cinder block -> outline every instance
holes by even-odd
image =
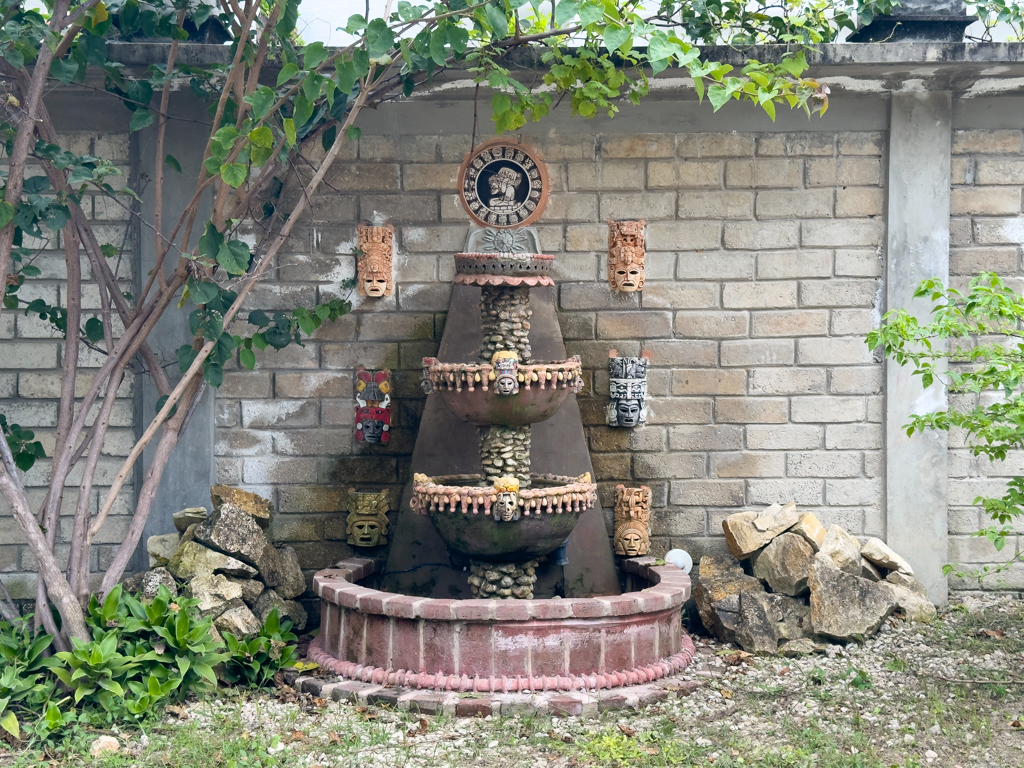
[[[797,188],[801,186],[802,165],[800,160],[789,159],[759,158],[752,160],[729,160],[726,164],[726,186],[740,188]]]
[[[750,390],[751,394],[766,395],[814,394],[824,394],[826,384],[826,371],[822,368],[805,368],[788,367],[784,368],[756,368],[751,371]]]
[[[832,251],[803,250],[799,251],[764,252],[757,254],[757,278],[762,279],[781,279],[807,277],[829,277],[832,273]]]
[[[793,364],[795,355],[793,339],[770,339],[748,340],[731,340],[722,342],[720,356],[722,366],[760,366]]]
[[[820,447],[822,428],[816,425],[781,424],[777,425],[752,425],[746,426],[747,447],[753,450],[785,450],[814,449]]]
[[[784,310],[780,311],[761,311],[752,313],[752,337],[774,337],[781,336],[792,337],[825,335],[828,331],[828,310]]]
[[[875,280],[832,279],[828,280],[805,280],[800,282],[800,298],[801,306],[869,307],[875,305],[876,300],[880,300],[879,291],[879,282]]]
[[[721,423],[736,423],[740,424],[763,423],[786,423],[788,419],[788,401],[784,398],[751,397],[747,398],[734,398],[720,397],[715,399],[715,421]]]
[[[754,203],[753,193],[744,191],[716,191],[708,190],[700,192],[680,191],[678,197],[678,218],[683,219],[749,219],[753,217]]]
[[[711,280],[750,279],[754,277],[755,252],[708,250],[696,252],[682,252],[677,255],[676,278],[680,280]]]
[[[727,283],[723,289],[723,306],[728,309],[771,309],[795,307],[797,300],[797,284],[793,282],[780,282]]]
[[[796,247],[799,241],[799,224],[794,221],[767,221],[733,222],[725,222],[723,242],[726,248],[735,249],[743,249],[762,250],[792,247]]]
[[[766,452],[762,453],[746,452],[737,453],[712,453],[710,477],[724,478],[782,477],[786,474],[784,455],[780,452]]]
[[[857,477],[861,475],[863,454],[856,452],[814,451],[805,452],[788,453],[786,457],[786,474],[791,477],[821,477],[842,478]]]
[[[710,308],[718,305],[718,299],[719,287],[717,283],[677,282],[659,282],[646,282],[641,296],[642,304],[645,309],[653,308],[682,309]]]
[[[806,220],[801,223],[801,241],[803,246],[816,247],[837,248],[855,246],[876,246],[881,244],[884,228],[882,221],[854,219],[840,219],[838,220]]]
[[[827,423],[852,422],[863,421],[866,416],[866,403],[864,397],[813,396],[792,397],[792,421],[797,423],[804,422]]]
[[[737,450],[742,447],[743,433],[743,428],[738,426],[717,424],[713,425],[685,425],[672,427],[669,432],[669,445],[672,450],[691,450],[696,451],[719,450]]]
[[[747,372],[742,370],[724,370],[701,368],[703,369],[677,369],[672,371],[672,395],[721,394],[741,395],[745,393]]]
[[[833,338],[797,339],[797,363],[801,365],[862,365],[872,362],[872,353],[862,338],[852,337],[848,338]]]
[[[761,191],[757,193],[756,214],[759,219],[782,218],[786,219],[830,216],[833,208],[833,191],[829,189],[816,189],[812,190],[781,190]]]
[[[647,176],[647,189],[718,189],[722,188],[723,163],[719,161],[653,161],[648,163]]]
[[[1023,134],[1021,130],[958,130],[953,133],[952,154],[1017,154],[1021,152]]]
[[[677,312],[675,316],[675,324],[674,331],[676,336],[699,339],[741,337],[747,335],[748,317],[748,312],[720,312],[698,311],[694,312]]]
[[[835,216],[839,218],[881,216],[884,212],[884,189],[873,187],[849,187],[836,189]]]

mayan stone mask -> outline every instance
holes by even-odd
[[[359,294],[371,298],[377,298],[393,295],[393,255],[394,227],[390,225],[378,226],[358,225],[357,288]]]
[[[356,369],[356,394],[355,425],[357,441],[371,443],[388,443],[390,438],[391,420],[390,396],[391,384],[389,370],[369,371],[358,365]]]
[[[495,521],[506,522],[512,522],[520,519],[519,500],[518,494],[519,488],[519,480],[511,476],[496,478],[494,484],[496,499],[492,504],[492,513]]]
[[[645,239],[644,234],[645,220],[616,222],[609,220],[608,278],[612,290],[618,292],[637,292],[643,289],[645,274]]]
[[[387,490],[376,492],[358,492],[350,488],[348,498],[347,543],[354,546],[365,547],[375,547],[387,544],[388,522],[387,513],[389,506],[389,495]]]
[[[497,394],[504,395],[518,394],[519,390],[518,358],[517,353],[510,351],[498,351],[493,355],[492,360],[493,371],[491,375],[494,377],[492,386]]]
[[[634,557],[647,554],[649,547],[650,488],[646,486],[628,488],[620,484],[615,490],[614,525],[614,545],[616,554],[628,557]]]
[[[609,350],[610,400],[607,411],[607,422],[609,426],[632,428],[646,423],[647,413],[646,399],[647,395],[647,365],[650,357],[646,353],[640,357],[618,357],[617,350]]]

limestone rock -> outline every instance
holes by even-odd
[[[298,597],[306,591],[306,581],[301,569],[297,555],[291,546],[283,546],[278,551],[282,575],[282,582],[274,588],[279,596],[286,600]]]
[[[766,593],[749,591],[738,594],[740,606],[740,621],[735,633],[736,641],[745,651],[751,653],[775,655],[779,639],[776,612]]]
[[[231,602],[214,622],[214,626],[222,632],[229,632],[237,638],[247,637],[259,633],[262,625],[250,609],[242,600],[236,599]]]
[[[754,576],[766,582],[773,592],[793,596],[801,595],[807,591],[807,581],[811,563],[815,555],[813,548],[802,536],[788,532],[775,537],[755,559],[753,570]]]
[[[912,576],[898,571],[892,571],[886,577],[886,581],[898,586],[904,587],[925,596],[927,595],[927,589],[923,584]]]
[[[816,556],[812,565],[809,582],[810,590],[811,625],[816,633],[838,640],[858,640],[874,634],[882,623],[898,606],[893,585],[886,583],[875,583],[840,570],[824,550]]]
[[[799,521],[795,505],[791,503],[783,507],[777,504],[771,506],[760,512],[742,512],[731,515],[723,521],[723,528],[730,551],[737,559],[745,559],[766,545],[777,536]]]
[[[873,563],[862,556],[861,561],[861,571],[860,575],[864,578],[874,582],[879,582],[883,580],[880,572]]]
[[[262,581],[270,588],[284,583],[280,557],[252,516],[232,502],[222,501],[218,508],[204,521],[196,526],[194,533],[195,541],[238,559],[256,568]]]
[[[273,608],[277,607],[280,620],[289,619],[294,623],[294,630],[303,630],[307,620],[307,614],[300,604],[294,601],[283,600],[273,589],[266,589],[254,605],[253,610],[261,624],[265,623],[267,617]]]
[[[780,654],[787,657],[797,657],[805,655],[824,652],[827,648],[826,644],[816,642],[809,638],[801,638],[785,642],[779,649]]]
[[[172,518],[175,526],[178,531],[183,533],[187,530],[189,526],[202,522],[208,516],[208,512],[205,507],[195,507],[193,508],[187,508],[173,514]]]
[[[872,537],[867,540],[860,551],[863,557],[880,567],[889,571],[897,571],[912,576],[914,572],[909,563],[878,538]]]
[[[790,532],[798,534],[805,538],[811,545],[815,552],[819,551],[824,541],[826,535],[826,531],[813,513],[807,512],[800,515],[797,524],[790,529]]]
[[[150,571],[142,573],[136,591],[140,599],[147,600],[151,600],[156,597],[160,586],[166,586],[172,595],[177,596],[177,585],[171,573],[164,567],[157,567]]]
[[[269,527],[273,505],[271,501],[256,494],[241,489],[223,485],[216,485],[211,488],[211,498],[215,512],[224,502],[229,502],[250,515],[259,525],[264,530]]]
[[[937,612],[935,606],[931,603],[926,594],[922,594],[908,587],[887,582],[886,585],[893,591],[898,608],[904,612],[908,620],[912,622],[929,622],[935,618]]]
[[[820,553],[827,555],[834,565],[841,570],[855,576],[860,576],[862,568],[859,542],[841,527],[833,524],[828,530],[825,538],[820,549]]]
[[[220,574],[204,574],[195,577],[189,582],[188,589],[192,597],[199,601],[197,607],[202,617],[219,616],[233,601],[237,601],[241,604],[242,589],[237,583]]]
[[[90,747],[90,755],[95,758],[99,758],[105,753],[117,753],[120,749],[120,743],[117,738],[108,735],[104,735],[96,738],[92,743]]]
[[[147,550],[150,557],[150,567],[166,565],[174,554],[178,547],[180,542],[180,537],[178,533],[151,536],[147,540]]]
[[[764,592],[764,588],[759,580],[745,574],[737,561],[729,556],[709,556],[701,557],[693,594],[703,625],[724,642],[735,642],[737,629],[741,621],[740,593],[751,592]]]
[[[234,558],[203,546],[193,541],[187,541],[180,546],[166,567],[174,577],[181,581],[190,581],[197,576],[218,573],[230,576],[249,578],[254,577],[257,573],[256,569]]]
[[[231,579],[234,583],[238,584],[242,591],[241,597],[244,603],[251,608],[256,602],[265,589],[265,585],[260,581],[253,579]]]
[[[777,624],[777,634],[781,640],[791,640],[814,636],[810,620],[810,607],[804,601],[783,595],[773,594],[767,596],[775,612],[775,617]]]

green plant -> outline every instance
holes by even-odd
[[[47,674],[54,664],[54,660],[43,655],[52,643],[52,635],[37,633],[33,628],[28,616],[12,623],[0,621],[0,661],[3,667],[0,673],[0,697],[32,709],[40,707],[49,699],[54,687],[52,680]]]
[[[861,690],[866,690],[874,686],[871,676],[867,671],[860,669],[851,666],[844,675],[844,679],[849,679],[850,686]]]
[[[947,286],[936,277],[918,284],[913,297],[930,301],[930,322],[922,323],[905,309],[887,311],[879,328],[867,335],[866,343],[900,365],[909,366],[925,388],[940,381],[954,397],[951,408],[912,416],[905,428],[908,436],[927,430],[963,430],[972,454],[993,461],[1004,461],[1009,451],[1024,445],[1024,298],[1006,285],[995,273],[982,273],[971,279],[966,293]],[[987,538],[998,552],[1017,537],[1013,522],[1024,514],[1024,477],[1016,476],[1008,481],[1002,497],[977,496],[972,503],[981,506],[993,522],[972,535]],[[1009,562],[968,571],[951,564],[944,567],[944,572],[983,577],[1006,570]]]
[[[96,702],[109,713],[121,712],[126,693],[123,686],[139,661],[126,656],[118,651],[118,633],[111,631],[102,640],[86,643],[76,638],[72,638],[74,649],[70,651],[57,653],[56,657],[63,662],[63,666],[55,667],[53,671],[60,681],[72,691],[75,704],[79,704],[86,696],[90,697],[88,703]]]
[[[249,687],[262,688],[268,685],[279,670],[294,667],[297,661],[296,636],[291,632],[292,622],[288,621],[280,622],[276,607],[269,614],[259,634],[249,639],[239,639],[229,632],[224,633],[229,655],[224,667],[223,676],[226,681],[233,684],[243,684]]]

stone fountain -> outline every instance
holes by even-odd
[[[671,674],[687,664],[694,648],[681,628],[681,605],[690,593],[689,577],[677,568],[645,558],[623,559],[618,569],[609,538],[610,523],[599,503],[576,394],[585,386],[580,358],[567,356],[556,316],[552,257],[542,254],[534,222],[541,217],[548,194],[544,164],[532,149],[505,139],[479,146],[463,163],[459,192],[472,221],[464,253],[456,254],[453,293],[438,357],[423,359],[423,388],[428,394],[411,463],[413,476],[404,493],[383,573],[379,562],[351,559],[317,575],[313,584],[322,601],[322,630],[310,656],[347,678],[413,689],[506,692],[600,689],[646,682]]]

